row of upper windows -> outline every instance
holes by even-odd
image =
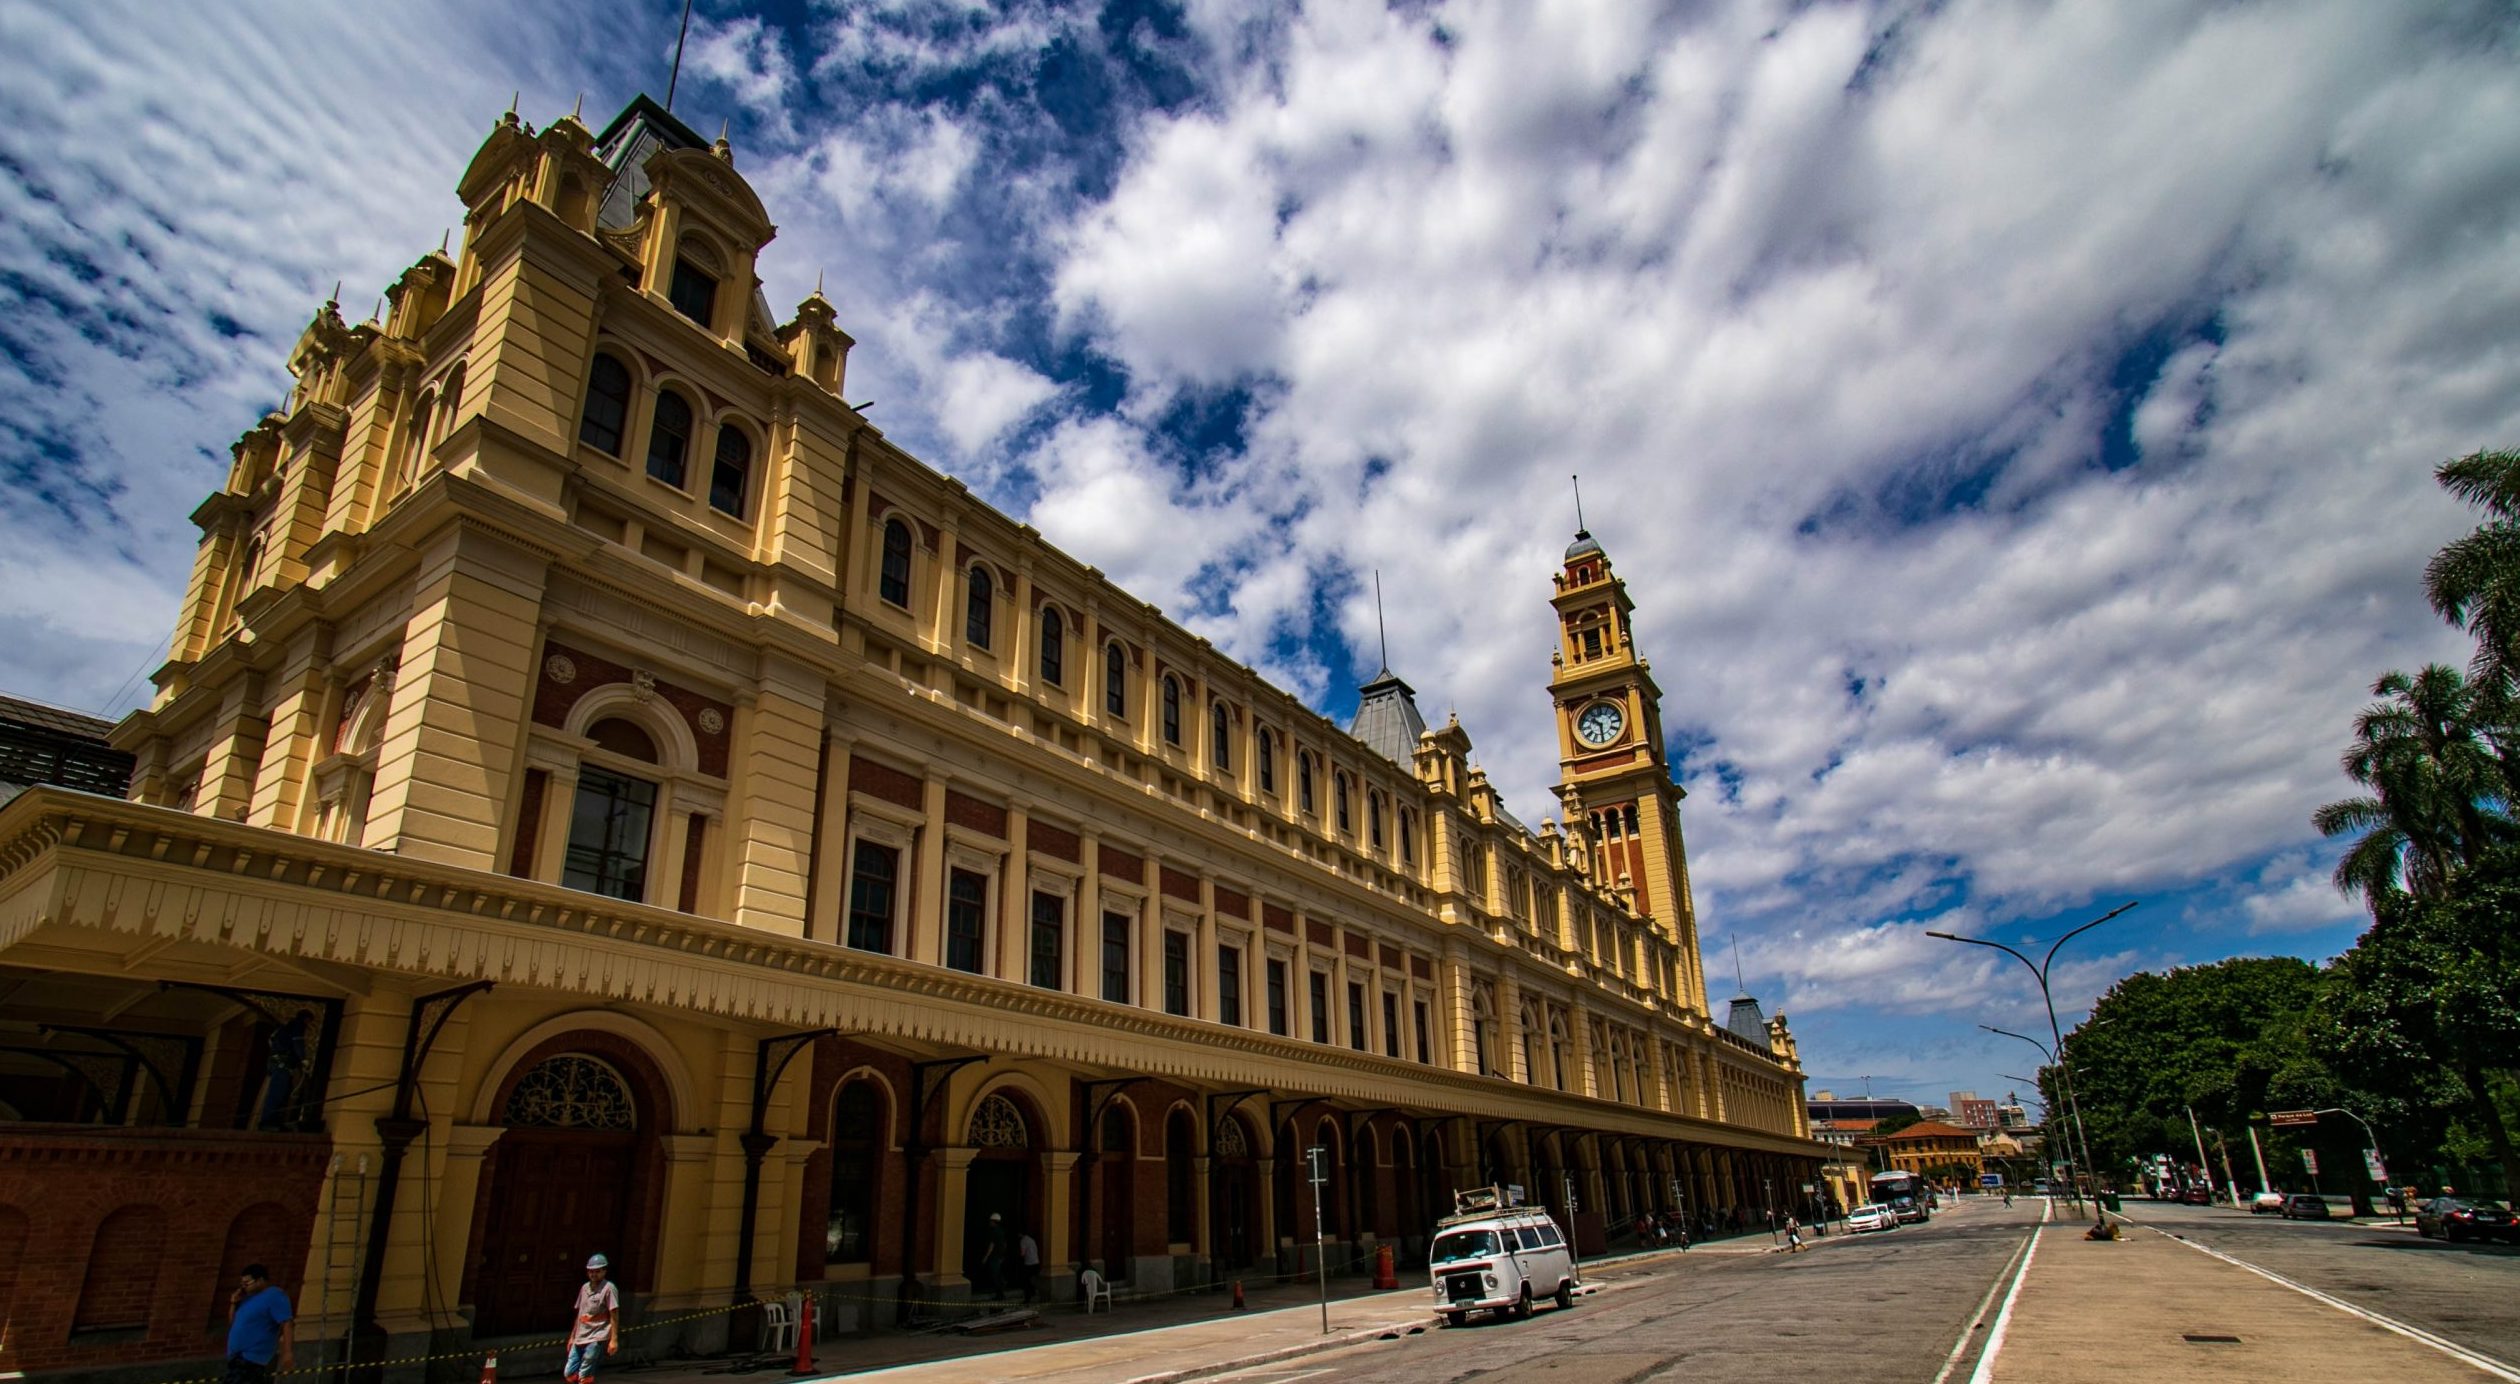
[[[853,949],[897,956],[904,922],[906,847],[861,837],[854,843],[843,942]],[[1221,938],[1216,947],[1216,994],[1209,1013],[1200,1013],[1193,960],[1196,937],[1186,930],[1162,929],[1158,1000],[1164,1012],[1183,1017],[1206,1017],[1231,1026],[1245,1026],[1247,934]],[[944,884],[942,964],[970,974],[989,974],[996,910],[990,896],[994,881],[991,874],[949,863]],[[1025,915],[1021,966],[1025,982],[1040,989],[1070,989],[1069,895],[1035,889]],[[1078,988],[1111,1003],[1136,1004],[1135,946],[1140,922],[1132,911],[1105,910],[1077,978]],[[1288,959],[1265,956],[1259,977],[1265,1027],[1285,1037],[1293,1032]],[[1334,1042],[1327,970],[1310,971],[1309,1013],[1313,1042]],[[1347,1042],[1361,1051],[1368,1048],[1366,984],[1352,980],[1348,987]],[[1381,988],[1385,1055],[1403,1056],[1398,1014],[1403,992]],[[1413,996],[1416,1061],[1433,1062],[1425,992]]]
[[[884,521],[877,593],[887,603],[906,610],[910,607],[913,539],[908,522],[896,517]],[[974,563],[965,571],[965,644],[984,650],[993,649],[996,581],[986,564]],[[1040,680],[1053,687],[1066,687],[1066,621],[1056,607],[1044,605],[1039,614],[1038,664]],[[1124,645],[1114,638],[1104,644],[1104,709],[1110,716],[1124,719],[1129,715],[1128,660]],[[1159,727],[1164,744],[1184,748],[1184,690],[1180,678],[1165,672],[1158,681]],[[1232,706],[1221,699],[1210,699],[1209,755],[1217,770],[1233,771]],[[1278,793],[1276,731],[1261,726],[1256,733],[1256,775],[1260,792]],[[1317,813],[1317,769],[1311,751],[1298,750],[1296,779],[1299,810]],[[1389,815],[1381,789],[1367,790],[1365,816],[1370,847],[1385,848]],[[1334,770],[1332,796],[1337,830],[1353,833],[1353,793],[1347,771]],[[1414,864],[1417,857],[1415,813],[1404,806],[1398,811],[1397,831],[1402,862]]]
[[[612,352],[600,351],[593,357],[578,436],[582,443],[613,457],[623,457],[632,428],[632,404],[637,393],[631,368]],[[645,468],[649,476],[678,490],[688,491],[696,420],[695,408],[681,391],[669,385],[656,388],[646,419]],[[707,500],[712,509],[741,520],[747,511],[755,447],[749,432],[731,420],[719,420],[712,445]]]

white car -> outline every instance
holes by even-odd
[[[2281,1214],[2285,1208],[2286,1196],[2281,1192],[2263,1191],[2253,1196],[2250,1203],[2251,1214]]]
[[[1846,1214],[1845,1225],[1850,1232],[1885,1231],[1894,1230],[1898,1224],[1897,1216],[1887,1207],[1877,1204],[1868,1204],[1855,1208]]]

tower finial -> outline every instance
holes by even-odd
[[[1746,978],[1742,968],[1738,944],[1738,936],[1737,931],[1731,934],[1731,942],[1736,964],[1737,985],[1741,994],[1747,996]]]
[[[338,308],[344,281],[337,279],[336,284],[328,300],[328,306]]]
[[[447,255],[451,237],[451,227],[442,229],[441,243],[437,252],[442,256]]]
[[[1572,475],[1570,478],[1573,484],[1578,521],[1578,537],[1588,536],[1588,529],[1583,516],[1580,487],[1580,475]]]
[[[572,120],[582,120],[583,92],[577,93],[571,114]]]
[[[824,272],[818,268],[816,285],[814,291],[814,296],[822,296],[824,292]]]
[[[1381,583],[1378,568],[1374,572],[1377,617],[1378,641],[1380,648],[1380,663],[1386,674],[1389,670],[1387,626],[1384,615]]]

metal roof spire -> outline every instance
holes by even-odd
[[[1573,485],[1578,521],[1578,538],[1589,536],[1582,509],[1580,486],[1580,474],[1569,476]]]
[[[668,95],[664,104],[665,111],[670,114],[673,107],[691,11],[691,0],[685,0],[678,33],[676,50],[669,76]]]
[[[1374,572],[1378,634],[1378,640],[1380,648],[1380,664],[1386,676],[1389,670],[1387,627],[1384,616],[1382,592],[1378,567]]]

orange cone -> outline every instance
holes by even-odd
[[[479,1384],[497,1384],[498,1360],[497,1354],[493,1352],[486,1356],[483,1368],[480,1377]]]
[[[790,1375],[796,1377],[808,1376],[817,1373],[812,1352],[815,1333],[815,1299],[809,1295],[803,1298],[797,1337],[796,1356]]]
[[[1242,1280],[1237,1279],[1232,1281],[1232,1293],[1231,1304],[1232,1310],[1240,1311],[1247,1310]]]
[[[1376,1246],[1373,1287],[1378,1290],[1396,1289],[1398,1285],[1393,1250],[1388,1243]]]

